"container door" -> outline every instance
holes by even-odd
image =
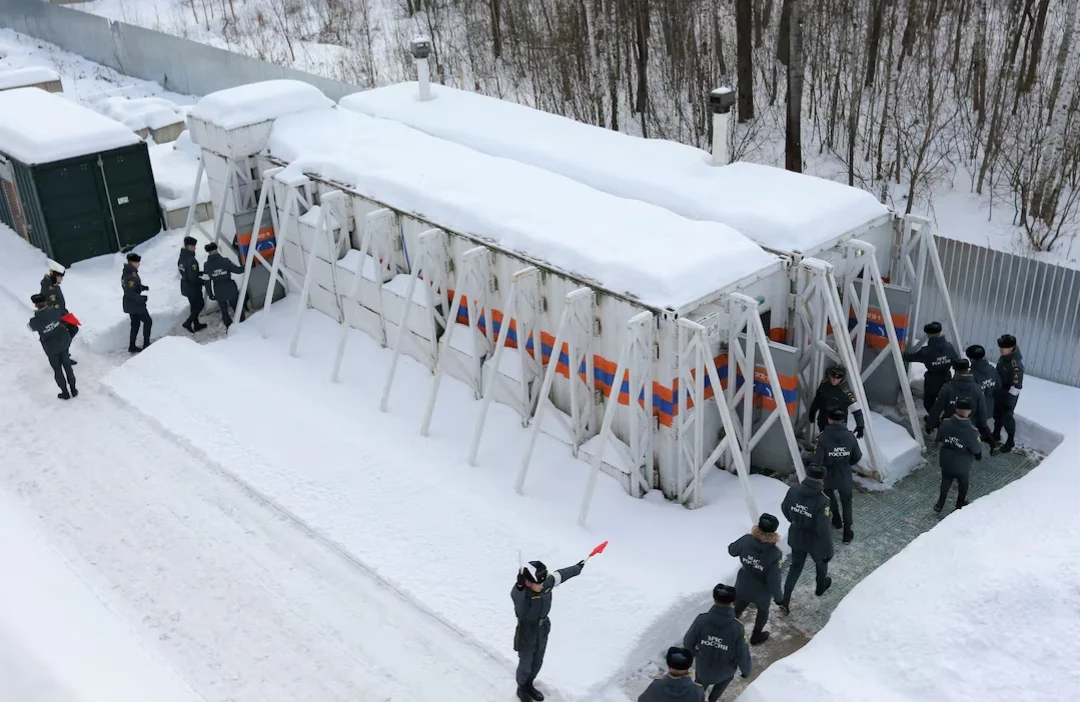
[[[17,195],[14,184],[14,177],[10,161],[0,153],[0,222],[14,230],[25,238],[24,234],[18,230],[12,215],[12,209],[8,201],[12,199],[17,199]]]
[[[42,233],[51,244],[53,258],[65,266],[75,262],[110,253],[117,249],[107,210],[103,209],[103,194],[93,157],[78,159],[32,167],[30,171],[40,200],[40,208],[46,231]]]
[[[100,154],[100,166],[106,192],[121,249],[126,251],[148,240],[161,231],[161,218],[157,195],[147,149],[145,144],[141,143],[136,146]]]

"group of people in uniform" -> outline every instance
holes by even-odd
[[[737,673],[748,678],[752,668],[749,646],[761,644],[770,638],[766,626],[773,603],[790,615],[791,598],[808,558],[815,564],[815,596],[823,596],[832,584],[827,567],[834,554],[833,529],[842,529],[842,541],[849,544],[854,538],[852,509],[853,467],[863,458],[858,442],[865,432],[865,417],[847,383],[843,366],[830,367],[810,406],[807,419],[821,430],[813,442],[805,479],[788,489],[780,509],[789,522],[788,543],[791,548],[791,564],[785,579],[781,575],[782,553],[778,545],[779,518],[767,513],[761,515],[757,525],[727,548],[741,563],[734,588],[721,582],[713,588],[713,606],[694,620],[680,646],[670,648],[666,654],[667,674],[652,682],[637,702],[717,702]],[[904,355],[906,361],[926,364],[923,401],[927,434],[937,433],[942,481],[934,512],[941,512],[953,483],[958,483],[957,510],[967,505],[968,478],[974,461],[983,459],[984,443],[995,453],[1012,451],[1015,444],[1015,408],[1023,385],[1024,365],[1015,337],[1006,333],[998,338],[999,358],[996,368],[987,361],[983,346],[969,346],[963,359],[943,336],[940,322],[925,325],[926,344]],[[512,595],[518,620],[514,649],[519,652],[518,697],[523,702],[543,700],[534,683],[546,649],[552,588],[581,573],[584,562],[549,575],[540,561],[521,569]],[[739,618],[751,604],[756,608],[755,624],[749,638]],[[855,421],[854,432],[848,428],[849,410]],[[1002,445],[1001,432],[1008,434]]]
[[[244,269],[221,254],[216,243],[210,243],[203,246],[208,256],[201,272],[196,256],[197,240],[192,237],[185,237],[177,264],[181,283],[181,293],[189,302],[189,316],[181,326],[188,331],[194,333],[205,329],[207,325],[199,322],[199,316],[205,305],[204,296],[204,288],[210,300],[217,300],[226,330],[230,326],[238,305],[239,290],[231,275],[244,273]],[[239,321],[245,320],[245,313],[241,309]]]

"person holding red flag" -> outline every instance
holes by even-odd
[[[48,306],[59,309],[61,317],[60,322],[73,341],[79,330],[78,322],[66,307],[66,301],[61,286],[66,270],[50,261],[50,269],[43,278],[40,284],[40,294],[45,297]],[[76,365],[77,361],[73,358],[69,358],[71,365]]]

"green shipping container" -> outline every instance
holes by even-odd
[[[139,143],[53,162],[28,165],[0,151],[0,220],[63,266],[100,255],[127,251],[155,236],[161,229],[161,215],[146,142]]]

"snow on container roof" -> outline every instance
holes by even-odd
[[[690,219],[718,222],[734,227],[762,246],[780,252],[810,252],[890,212],[869,193],[834,182],[766,166],[739,163],[722,167],[711,166],[706,151],[666,140],[644,139],[597,127],[521,105],[439,85],[431,85],[433,100],[419,102],[417,83],[403,83],[345,96],[339,103],[347,109],[400,122],[435,136],[451,140],[489,154],[513,159],[559,173],[609,193],[658,205]]]
[[[680,307],[723,289],[775,263],[779,260],[734,230],[718,223],[687,220],[659,207],[602,193],[565,177],[509,160],[488,156],[458,144],[433,137],[391,121],[376,119],[338,108],[292,115],[275,121],[269,140],[269,154],[291,164],[287,170],[315,174],[354,188],[362,195],[395,209],[573,274],[613,293],[635,298],[652,307]]]
[[[101,113],[115,119],[134,131],[145,129],[158,129],[184,121],[184,113],[176,104],[166,99],[158,97],[130,98],[121,96],[104,98],[96,106]]]
[[[30,87],[0,92],[0,151],[28,165],[47,163],[110,150],[139,143],[140,137],[120,123],[81,106],[61,96]]]
[[[61,80],[59,74],[51,68],[43,66],[32,66],[20,68],[4,69],[0,70],[0,90],[4,90],[21,87],[31,86],[41,83],[46,83]]]
[[[248,84],[215,92],[200,99],[190,112],[190,116],[228,130],[256,124],[299,112],[331,106],[333,102],[312,85],[300,81],[280,79]]]

